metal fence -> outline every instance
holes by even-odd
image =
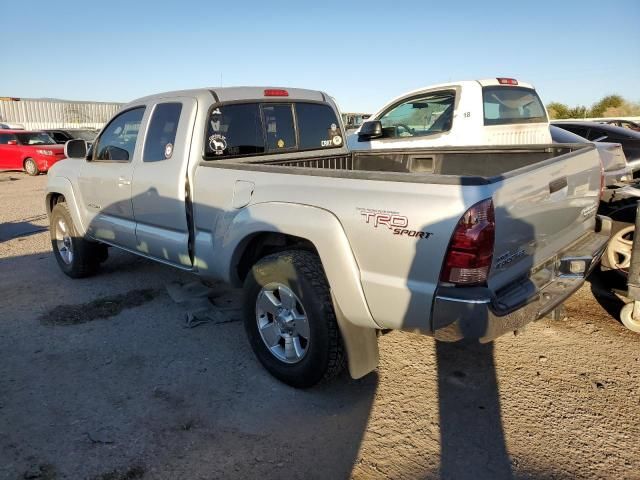
[[[123,104],[117,103],[60,101],[54,100],[40,100],[12,99],[6,100],[2,99],[0,103],[0,123],[8,123],[13,126],[17,124],[26,129],[65,128],[100,128],[120,109]]]

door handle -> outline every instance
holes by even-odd
[[[118,182],[118,186],[127,186],[131,185],[131,180],[124,177],[119,177]]]
[[[549,188],[550,194],[552,194],[565,188],[568,186],[567,177],[565,177],[567,176],[556,179],[549,183]]]

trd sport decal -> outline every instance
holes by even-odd
[[[393,235],[412,237],[420,239],[427,239],[434,234],[431,232],[408,229],[409,221],[407,217],[398,214],[398,212],[394,212],[362,208],[357,208],[360,214],[366,223],[376,228],[389,229]]]

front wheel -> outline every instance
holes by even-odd
[[[329,286],[318,256],[308,251],[290,250],[265,257],[255,264],[245,280],[244,289],[244,324],[252,348],[258,359],[271,374],[288,385],[299,388],[306,388],[338,375],[344,367],[345,353],[330,295]]]
[[[50,215],[50,232],[52,248],[57,262],[62,271],[71,278],[82,278],[94,274],[100,262],[105,256],[102,250],[106,250],[105,246],[87,240],[78,234],[66,203],[62,202],[55,205]]]
[[[27,158],[24,162],[24,169],[27,174],[31,176],[37,176],[40,172],[36,162],[31,158]]]

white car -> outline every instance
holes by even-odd
[[[431,86],[410,92],[391,101],[376,113],[355,132],[348,137],[348,147],[353,150],[411,148],[423,148],[443,146],[506,145],[531,144],[551,144],[547,112],[536,91],[532,85],[509,78],[495,78],[483,80],[461,81]]]

